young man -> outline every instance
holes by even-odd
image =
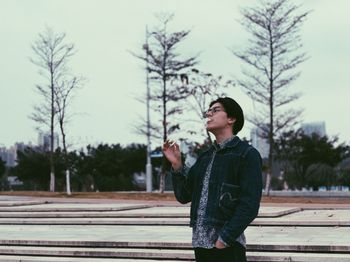
[[[246,260],[244,229],[256,218],[259,209],[262,190],[261,157],[257,150],[239,139],[237,133],[242,129],[244,122],[243,111],[237,102],[231,98],[225,97],[212,101],[205,115],[207,119],[206,128],[215,136],[216,140],[209,150],[200,155],[195,164],[190,168],[183,166],[178,144],[168,141],[163,144],[163,152],[172,165],[172,176],[175,196],[178,201],[183,204],[191,202],[190,225],[193,229],[192,242],[195,252],[196,261],[242,262]]]

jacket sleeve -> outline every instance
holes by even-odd
[[[184,166],[179,170],[177,171],[171,170],[172,175],[172,179],[174,191],[175,196],[178,202],[185,204],[192,201],[192,192],[193,188],[192,175],[191,169],[186,166]]]
[[[251,222],[257,217],[260,205],[262,190],[262,185],[261,158],[259,152],[254,148],[252,148],[245,157],[241,164],[242,165],[239,171],[239,184],[241,188],[241,193],[235,212],[231,218],[231,219],[226,222],[219,233],[221,239],[229,245],[233,245],[235,241],[244,231]]]

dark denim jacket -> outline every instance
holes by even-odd
[[[224,148],[218,150],[215,156],[210,177],[208,193],[208,202],[204,222],[205,224],[221,228],[219,234],[223,241],[229,245],[233,245],[237,237],[241,235],[249,224],[256,218],[259,209],[262,190],[261,158],[259,152],[254,148],[241,140],[236,136],[232,141],[228,142]],[[197,217],[197,211],[202,188],[202,181],[213,153],[214,147],[211,147],[208,151],[204,152],[190,169],[187,174],[183,168],[180,172],[173,172],[172,178],[173,182],[175,196],[178,201],[183,204],[191,202],[190,225],[191,227],[195,225]]]

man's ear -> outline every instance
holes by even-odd
[[[236,121],[236,119],[232,117],[229,117],[228,119],[228,123],[231,125],[233,125]]]

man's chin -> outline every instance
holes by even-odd
[[[206,129],[207,131],[212,133],[214,130],[214,128],[210,127],[207,126]]]

